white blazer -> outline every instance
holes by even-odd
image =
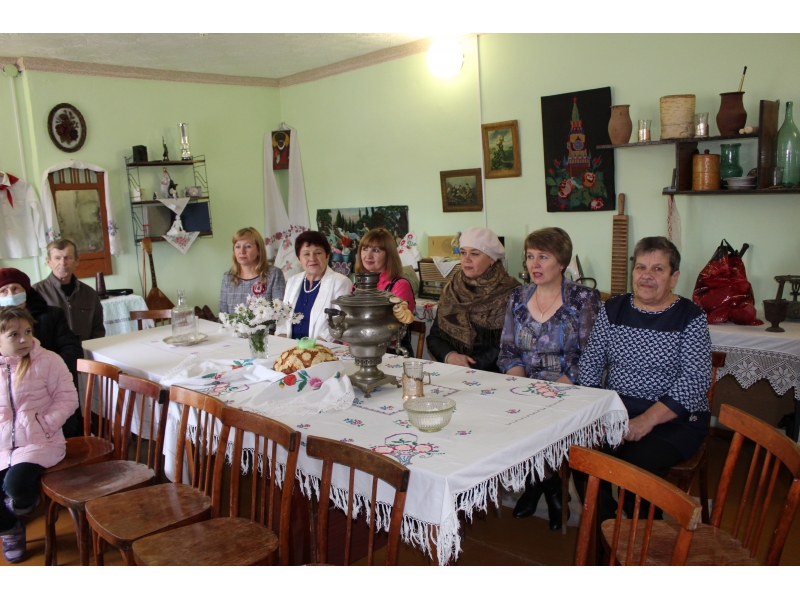
[[[351,281],[345,276],[335,272],[328,266],[320,284],[320,289],[311,311],[309,327],[309,338],[321,338],[327,341],[333,341],[334,339],[330,332],[324,309],[332,307],[331,301],[350,292],[352,285]],[[286,283],[284,301],[294,307],[299,297],[301,287],[306,277],[305,273],[301,272],[290,277]],[[292,338],[292,324],[288,322],[276,333],[285,333],[288,338]]]

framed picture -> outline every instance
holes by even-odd
[[[477,168],[440,172],[443,212],[479,212],[483,210],[483,197],[481,181],[481,170]]]
[[[482,131],[484,168],[486,179],[510,177],[521,177],[520,141],[517,120],[481,125]]]
[[[65,152],[75,152],[82,147],[86,139],[86,123],[80,111],[70,104],[64,103],[55,106],[48,115],[47,128],[51,140],[57,148]]]
[[[285,170],[289,168],[289,159],[290,131],[277,130],[272,132],[273,162],[273,170]]]

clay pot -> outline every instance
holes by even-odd
[[[612,144],[624,144],[629,143],[632,131],[632,122],[629,113],[629,105],[617,105],[611,107],[611,116],[608,126],[608,131],[610,138]]]
[[[721,100],[721,105],[716,117],[716,122],[721,136],[738,135],[740,129],[744,128],[746,122],[747,114],[743,106],[743,96],[744,92],[729,92],[720,94]]]

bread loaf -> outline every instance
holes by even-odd
[[[293,373],[299,370],[306,369],[314,365],[326,362],[338,360],[334,354],[327,348],[323,346],[317,346],[310,349],[302,349],[298,347],[292,348],[283,352],[274,363],[273,370],[288,374]]]

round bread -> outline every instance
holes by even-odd
[[[296,347],[290,349],[283,352],[275,362],[273,369],[286,374],[290,374],[302,369],[306,369],[314,365],[326,362],[338,360],[332,352],[327,348],[323,346],[317,346],[311,349],[303,349]]]

